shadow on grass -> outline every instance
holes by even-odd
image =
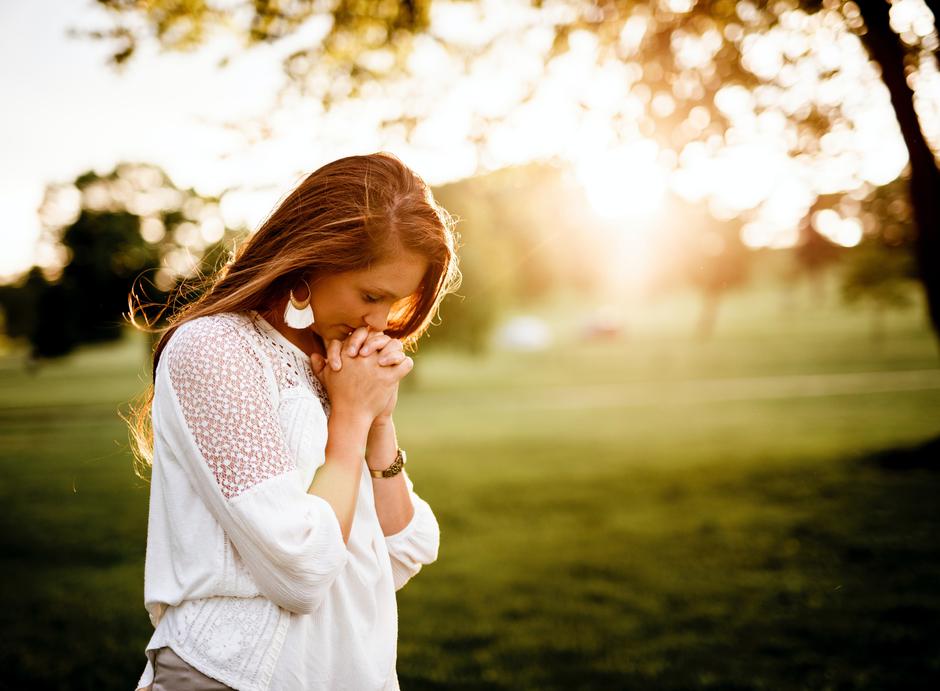
[[[925,442],[907,447],[885,450],[864,458],[863,461],[868,462],[887,470],[911,470],[920,469],[936,471],[940,471],[940,436]]]
[[[558,500],[537,520],[501,528],[527,532],[489,571],[477,564],[473,590],[464,592],[459,621],[446,623],[450,637],[413,640],[399,667],[403,689],[915,689],[940,689],[940,475],[932,471],[936,439],[916,447],[888,450],[860,458],[743,470],[718,466],[693,473],[652,472],[565,487],[568,504]],[[580,528],[564,535],[563,526],[580,524],[590,510],[597,534]],[[405,618],[415,622],[426,603],[412,603]],[[546,488],[529,486],[531,497],[551,498]],[[491,550],[498,542],[480,538]],[[558,550],[546,556],[554,538]]]
[[[842,473],[820,474],[812,509],[789,528],[792,558],[768,554],[767,566],[780,567],[782,589],[768,589],[761,611],[765,626],[745,626],[741,631],[742,641],[752,637],[769,643],[756,650],[777,659],[775,677],[762,677],[761,688],[904,689],[940,689],[940,501],[940,476],[937,472],[940,455],[940,436],[917,445],[890,449],[846,460]],[[795,587],[787,587],[787,573],[798,574]]]

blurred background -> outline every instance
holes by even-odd
[[[420,344],[395,417],[416,490],[434,507],[443,535],[439,559],[400,592],[399,678],[410,689],[916,689],[940,684],[940,375],[937,334],[940,327],[940,48],[936,0],[773,2],[721,0],[428,0],[365,2],[354,0],[40,0],[0,4],[0,211],[3,215],[0,284],[0,623],[0,689],[130,689],[140,676],[152,629],[142,603],[149,484],[135,472],[122,414],[150,380],[151,337],[125,323],[132,285],[155,303],[179,304],[196,295],[192,279],[213,272],[305,174],[340,156],[389,149],[417,171],[459,221],[464,282]]]

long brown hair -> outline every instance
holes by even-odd
[[[424,181],[392,154],[381,152],[338,159],[314,171],[283,199],[262,225],[239,246],[221,269],[204,281],[201,295],[170,314],[167,326],[155,329],[144,313],[144,304],[133,289],[129,296],[129,321],[140,330],[161,334],[153,350],[153,375],[155,379],[159,357],[175,330],[185,322],[204,316],[228,312],[263,311],[287,296],[288,290],[307,274],[319,277],[366,268],[404,249],[424,256],[430,265],[416,293],[397,303],[389,317],[386,334],[401,339],[410,350],[434,317],[444,296],[458,288],[461,280],[457,258],[457,237],[454,218],[434,200],[431,190]],[[154,390],[152,382],[137,404],[132,404],[127,418],[138,474],[142,476],[153,460],[151,414]],[[169,310],[169,301],[160,314]]]

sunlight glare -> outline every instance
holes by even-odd
[[[782,176],[782,171],[787,159],[785,153],[764,142],[756,142],[746,144],[727,146],[713,160],[710,172],[715,200],[723,206],[735,210],[743,210],[753,208],[769,197],[773,188]]]
[[[577,178],[583,187],[590,204],[597,214],[608,219],[626,219],[639,220],[648,219],[661,209],[664,200],[667,184],[667,174],[658,158],[658,146],[650,140],[640,140],[617,148],[586,156],[577,163],[575,169]]]
[[[855,218],[843,218],[835,211],[831,209],[823,209],[813,214],[812,223],[815,229],[830,240],[844,247],[852,247],[858,245],[862,238],[863,234],[861,223]]]

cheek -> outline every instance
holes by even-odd
[[[365,311],[355,298],[344,296],[322,305],[324,320],[333,323],[355,323]]]

